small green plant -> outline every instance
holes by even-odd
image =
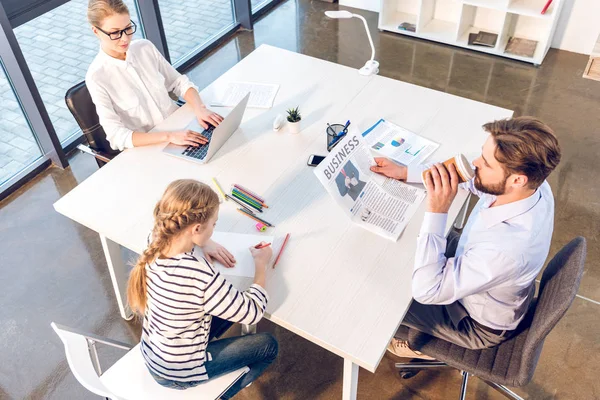
[[[291,108],[287,110],[287,115],[288,113],[287,120],[287,121],[291,123],[298,122],[301,120],[301,115],[299,111],[299,107],[298,106],[295,108]]]

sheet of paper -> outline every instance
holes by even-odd
[[[404,165],[418,165],[425,161],[439,146],[439,144],[416,134],[406,129],[389,122],[382,119],[373,126],[362,134],[369,146],[375,151],[380,154]]]
[[[217,89],[215,98],[210,102],[211,106],[232,107],[238,104],[248,92],[251,92],[247,107],[252,108],[271,108],[279,88],[279,84],[269,84],[245,82],[231,82],[221,89]]]
[[[224,276],[231,276],[254,277],[255,272],[254,261],[249,248],[263,241],[269,243],[273,243],[274,236],[257,235],[241,234],[225,232],[214,232],[211,239],[225,247],[235,258],[237,262],[233,268],[227,268],[213,259],[213,264]],[[202,255],[202,251],[196,247],[194,252]]]

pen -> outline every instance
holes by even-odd
[[[236,209],[241,213],[242,213],[258,222],[260,222],[270,227],[274,227],[275,226],[266,221],[258,217],[254,214],[248,212],[242,209]]]
[[[227,202],[227,196],[226,198],[225,194],[220,186],[216,180],[217,179],[213,177],[212,180],[219,192],[224,198]]]
[[[274,269],[279,260],[284,249],[286,245],[291,234],[289,233],[288,233],[285,238],[281,248],[280,249],[275,261],[272,268]]]
[[[351,124],[350,120],[348,120],[345,125],[343,131],[346,131],[350,124]]]
[[[228,198],[232,200],[239,205],[249,212],[253,214],[253,211],[249,208],[242,202],[238,200],[237,199],[232,197],[227,194],[225,194],[226,198]]]
[[[267,247],[271,245],[271,243],[267,243],[263,244],[259,244],[254,247],[256,249],[261,249]]]

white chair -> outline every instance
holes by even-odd
[[[250,369],[245,367],[221,376],[186,390],[179,390],[166,388],[156,383],[148,371],[143,359],[138,345],[132,348],[127,344],[89,334],[85,334],[76,330],[59,325],[52,322],[51,326],[61,339],[65,347],[66,357],[71,370],[78,381],[87,389],[95,394],[115,400],[137,400],[216,400]],[[129,351],[104,373],[102,373],[96,349],[96,343],[100,343]]]

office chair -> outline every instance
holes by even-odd
[[[87,141],[88,146],[81,144],[77,146],[78,149],[95,157],[99,167],[101,167],[121,152],[112,149],[106,137],[106,134],[100,124],[96,109],[88,90],[84,81],[70,88],[66,93],[65,98],[66,104],[82,131]]]
[[[68,108],[72,114],[86,138],[88,146],[81,144],[77,146],[79,150],[95,157],[99,167],[101,167],[121,152],[112,149],[106,137],[106,133],[100,124],[96,109],[88,90],[84,81],[70,88],[66,93],[65,100]],[[180,108],[186,102],[169,92],[170,96]]]
[[[445,367],[451,367],[462,371],[463,376],[460,399],[465,399],[467,383],[469,375],[477,376],[489,385],[511,399],[520,400],[523,399],[505,386],[520,387],[529,383],[533,376],[546,337],[564,315],[572,303],[578,290],[583,273],[586,254],[586,240],[582,237],[577,237],[561,249],[550,262],[543,273],[537,298],[519,327],[516,335],[495,347],[481,350],[470,350],[412,329],[408,329],[407,336],[400,339],[408,340],[410,348],[421,352],[436,359],[438,361],[399,363],[394,364],[404,378],[410,378],[422,369]]]
[[[179,390],[167,388],[160,385],[152,378],[144,362],[139,344],[132,348],[127,344],[89,334],[85,334],[73,329],[53,323],[51,326],[63,342],[69,367],[76,378],[85,388],[94,394],[115,400],[213,400],[217,399],[245,374],[249,371],[248,366],[210,380],[195,387],[184,390]],[[100,365],[96,347],[97,343],[129,351],[112,366],[103,373]]]

